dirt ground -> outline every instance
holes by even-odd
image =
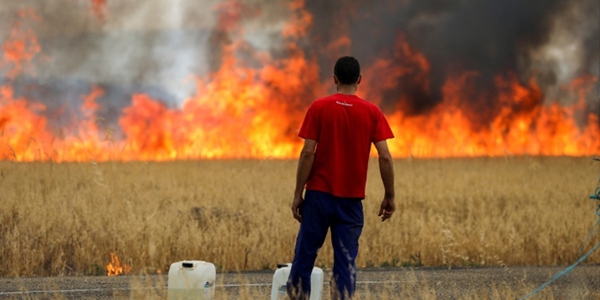
[[[361,299],[481,299],[492,298],[513,299],[522,297],[550,279],[565,267],[511,267],[505,268],[391,268],[361,269],[358,274],[357,296]],[[0,299],[149,299],[167,299],[167,275],[150,275],[145,276],[89,277],[0,278]],[[532,299],[600,299],[600,265],[584,265],[576,268],[570,273],[548,286]],[[269,271],[217,274],[216,299],[269,299],[273,272]],[[323,289],[323,299],[328,299],[329,283],[325,282]],[[325,278],[329,278],[329,271],[326,270]]]

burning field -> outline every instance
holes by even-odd
[[[58,0],[53,2],[5,0],[0,6],[0,251],[0,276],[157,273],[176,260],[198,258],[215,262],[221,270],[253,270],[271,268],[290,259],[297,226],[289,211],[296,157],[303,142],[296,136],[309,103],[333,91],[332,63],[341,55],[353,55],[361,61],[363,78],[358,95],[380,106],[397,136],[388,142],[396,160],[398,199],[401,211],[388,225],[377,222],[375,212],[381,189],[372,168],[365,204],[367,219],[359,261],[360,266],[418,265],[445,266],[561,265],[575,261],[578,249],[595,217],[587,199],[598,173],[587,157],[600,154],[599,52],[598,2],[589,0],[481,1],[302,1],[231,0],[179,1]],[[330,266],[332,257],[321,255],[317,264]],[[600,263],[597,253],[587,261]]]
[[[588,156],[600,153],[598,87],[598,28],[592,24],[599,4],[589,0],[509,2],[451,1],[443,5],[435,1],[353,1],[327,4],[315,1],[208,1],[198,4],[172,3],[165,7],[157,1],[138,2],[102,1],[72,1],[59,5],[37,5],[35,1],[8,1],[4,4],[0,88],[0,159],[16,161],[154,161],[221,158],[294,158],[301,141],[295,136],[309,102],[333,91],[330,72],[335,59],[342,54],[353,54],[362,62],[364,81],[358,90],[361,96],[379,105],[387,116],[397,137],[389,143],[395,157],[458,157],[515,155]]]

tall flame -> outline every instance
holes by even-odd
[[[32,11],[21,11],[21,18],[2,45],[3,56],[0,66],[6,70],[7,82],[0,86],[0,159],[17,161],[164,160],[212,158],[294,158],[302,144],[296,134],[310,101],[327,93],[333,85],[320,79],[320,69],[315,59],[306,54],[297,44],[308,32],[313,18],[304,9],[304,0],[290,1],[292,17],[282,32],[286,54],[286,58],[275,58],[266,53],[250,49],[242,42],[222,43],[220,68],[206,76],[196,78],[196,93],[179,108],[169,108],[159,100],[144,94],[133,95],[131,106],[124,108],[117,124],[108,124],[97,116],[100,105],[97,101],[105,92],[98,86],[82,97],[78,120],[68,127],[52,128],[43,104],[16,95],[11,82],[21,73],[28,70],[32,61],[41,50],[34,33],[24,25],[25,20],[40,20]],[[475,85],[480,73],[471,70],[457,71],[445,78],[440,102],[423,111],[410,105],[411,97],[430,96],[430,61],[400,35],[390,53],[377,60],[363,71],[364,80],[359,89],[360,95],[377,104],[393,102],[398,104],[393,111],[385,111],[396,136],[389,144],[395,157],[433,157],[527,155],[595,155],[600,153],[600,132],[598,114],[589,113],[581,123],[576,121],[585,110],[585,100],[598,81],[597,77],[582,75],[562,89],[579,100],[575,105],[544,104],[547,100],[534,77],[522,82],[513,71],[495,75],[495,91],[479,92]],[[239,22],[247,9],[239,4],[217,6],[219,30],[235,35],[243,34]],[[399,82],[405,83],[400,88],[410,91],[394,99],[384,99],[379,90],[394,88]],[[343,36],[326,46],[336,51],[353,43],[348,37]],[[250,67],[235,54],[242,48],[262,68]],[[92,1],[97,12],[103,12],[105,1]]]

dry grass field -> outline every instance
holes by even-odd
[[[187,259],[199,259],[213,262],[222,271],[273,269],[277,263],[291,261],[298,224],[292,217],[290,209],[297,162],[290,160],[222,160],[218,161],[186,161],[162,163],[22,163],[0,162],[0,276],[104,275],[112,251],[137,274],[164,273],[172,262]],[[359,266],[464,266],[565,265],[577,261],[579,247],[597,218],[594,213],[595,205],[588,197],[597,184],[600,164],[588,158],[509,157],[504,158],[450,159],[403,159],[395,162],[398,211],[390,221],[380,222],[376,215],[383,192],[376,161],[371,161],[367,193],[364,203],[366,219],[358,262]],[[317,265],[328,268],[332,263],[332,250],[327,241],[317,260]],[[596,253],[588,258],[587,263],[600,263],[600,254]],[[596,236],[585,246],[587,251],[600,237]]]

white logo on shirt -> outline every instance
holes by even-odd
[[[345,106],[353,106],[353,104],[348,103],[344,102],[336,101],[337,104]]]

